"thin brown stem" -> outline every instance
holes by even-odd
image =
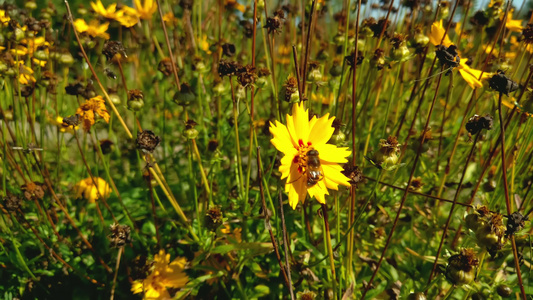
[[[408,195],[410,189],[406,188],[404,192],[392,227],[390,233],[389,233],[383,250],[377,264],[375,269],[368,283],[364,289],[362,296],[363,300],[371,285],[373,281],[379,270],[384,257],[392,239],[392,237],[397,226],[400,215]],[[423,132],[426,132],[429,126],[430,121],[434,106],[438,93],[441,81],[442,76],[442,72],[444,68],[443,66],[439,75],[435,92],[428,114]],[[408,181],[406,186],[410,186],[419,160],[422,148],[424,144],[425,138],[424,133],[421,138],[413,164],[413,166],[411,169]]]
[[[473,155],[478,140],[480,135],[479,131],[476,135],[470,151],[465,163],[461,177],[456,191],[454,197],[452,205],[449,212],[448,216],[442,235],[437,252],[435,256],[435,260],[432,269],[428,278],[428,284],[431,283],[432,277],[436,270],[440,254],[452,218],[455,206],[457,204],[457,200],[459,196],[468,167],[468,165]]]
[[[502,93],[499,94],[498,108],[498,112],[500,124],[501,137],[500,139],[501,161],[501,168],[503,179],[504,184],[505,200],[507,212],[508,215],[511,215],[512,210],[512,206],[509,195],[507,176],[506,162],[505,147],[505,127],[503,123],[502,108]],[[511,235],[511,241],[516,271],[517,276],[519,285],[523,300],[526,300],[527,298],[523,284],[520,267],[519,257],[517,251],[516,241],[515,240],[514,235]]]

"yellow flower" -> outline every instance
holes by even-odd
[[[440,21],[436,22],[433,23],[431,27],[431,31],[429,35],[430,42],[435,45],[440,45],[441,41],[442,40],[444,36],[444,39],[441,44],[447,47],[452,44],[451,40],[449,39],[448,35],[443,36],[445,32],[445,27],[444,29],[442,22],[442,18]]]
[[[207,54],[211,54],[211,51],[209,49],[210,45],[208,41],[207,35],[204,34],[199,42],[199,46],[201,50],[205,51]]]
[[[32,82],[36,82],[36,80],[33,75],[34,71],[29,67],[25,66],[23,61],[17,61],[16,64],[18,64],[19,71],[18,78],[19,83],[25,85],[29,85],[31,81]]]
[[[108,124],[110,116],[105,106],[105,102],[101,96],[97,96],[88,100],[87,100],[77,109],[76,114],[79,114],[82,120],[84,129],[89,132],[91,126],[95,124],[95,119],[96,115],[102,117]]]
[[[94,181],[96,182],[96,187],[93,182],[93,181],[90,177],[85,179],[84,179],[79,182],[75,185],[74,189],[76,193],[76,198],[83,198],[87,200],[91,203],[94,203],[98,198],[99,200],[99,195],[104,198],[107,198],[111,192],[111,190],[107,182],[103,179],[99,177],[94,177]]]
[[[468,84],[472,89],[478,88],[483,86],[480,80],[479,81],[480,76],[481,75],[481,81],[482,80],[490,78],[493,75],[490,73],[484,72],[482,76],[480,71],[482,70],[473,69],[471,68],[467,65],[465,60],[464,59],[460,61],[460,65],[457,68],[463,78]]]
[[[7,15],[6,14],[5,10],[0,10],[0,23],[1,23],[0,25],[7,25],[7,23],[11,20],[9,16]]]
[[[522,20],[512,20],[513,10],[510,10],[507,15],[506,22],[506,27],[509,31],[514,32],[522,32],[522,31],[524,27],[521,25],[522,21]]]
[[[134,0],[135,7],[139,18],[147,20],[151,20],[152,18],[153,13],[157,10],[157,3],[153,0],[144,0],[144,4],[142,6],[141,4],[141,0]]]
[[[86,23],[85,20],[81,19],[76,19],[74,23],[74,25],[77,31],[81,33],[86,32],[91,36],[94,37],[101,37],[105,39],[109,39],[110,37],[108,33],[106,33],[107,30],[109,26],[108,22],[101,24],[96,20],[91,20],[89,24]]]
[[[287,127],[277,121],[270,123],[270,131],[273,135],[272,144],[280,151],[284,153],[279,170],[282,174],[281,179],[286,179],[285,190],[289,196],[289,203],[293,209],[297,206],[298,202],[304,202],[307,194],[316,198],[318,202],[325,204],[325,197],[329,189],[337,190],[339,184],[349,186],[348,178],[341,173],[342,168],[338,163],[345,163],[350,152],[346,147],[340,148],[326,143],[331,137],[334,131],[332,124],[335,117],[329,118],[329,113],[319,119],[315,115],[310,121],[308,111],[304,107],[304,103],[293,105],[292,116],[287,115]],[[314,153],[309,155],[311,150],[317,150],[318,156]],[[307,163],[312,161],[312,165]]]
[[[90,2],[90,4],[95,13],[105,18],[110,19],[117,19],[118,13],[116,9],[117,4],[115,3],[111,4],[108,8],[105,8],[101,1],[99,0],[95,3],[96,2]]]
[[[137,11],[137,10],[128,6],[123,6],[123,7],[117,14],[117,18],[116,18],[122,26],[129,28],[135,25],[139,22],[139,17]]]
[[[225,0],[225,6],[229,8],[238,10],[242,12],[243,13],[245,13],[246,9],[247,8],[243,5],[239,3],[235,0]]]
[[[170,254],[165,254],[165,250],[160,250],[160,252],[154,256],[154,263],[151,269],[151,273],[143,280],[137,280],[133,282],[131,290],[134,294],[144,292],[144,299],[172,299],[167,288],[176,289],[181,288],[186,285],[189,279],[184,271],[186,263],[186,259],[182,257],[174,260],[170,263]]]
[[[163,21],[168,25],[172,26],[176,26],[177,25],[179,21],[174,15],[172,11],[170,11],[163,16]]]

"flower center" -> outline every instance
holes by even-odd
[[[298,164],[298,172],[301,174],[305,173],[307,165],[307,152],[313,149],[312,144],[313,143],[309,142],[308,141],[306,145],[301,138],[298,142],[299,146],[298,147],[294,147],[298,150],[298,154],[294,156],[293,162],[294,164]]]

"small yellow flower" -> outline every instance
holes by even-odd
[[[137,11],[137,10],[128,6],[123,6],[123,7],[117,14],[117,21],[123,26],[129,28],[135,25],[139,22],[139,17]]]
[[[172,26],[176,26],[177,25],[179,21],[174,15],[172,11],[170,11],[163,16],[163,21],[168,25]]]
[[[522,32],[522,31],[524,27],[520,24],[522,24],[522,20],[512,20],[513,10],[510,10],[507,15],[506,22],[506,27],[509,31],[514,32]]]
[[[205,51],[207,54],[211,54],[211,51],[209,49],[210,46],[208,40],[207,35],[204,34],[199,42],[199,46],[201,50]]]
[[[86,32],[91,36],[94,37],[101,37],[105,39],[109,39],[110,37],[108,33],[106,33],[107,30],[109,26],[109,22],[103,23],[105,24],[101,24],[96,20],[91,20],[89,24],[86,23],[85,20],[81,19],[76,19],[74,23],[74,26],[77,31],[81,33]]]
[[[0,25],[7,25],[7,23],[11,20],[9,16],[7,16],[5,10],[0,10]]]
[[[154,256],[154,263],[151,269],[151,273],[143,280],[137,280],[133,282],[131,291],[135,294],[144,292],[144,299],[149,299],[153,300],[160,299],[172,299],[167,288],[178,289],[186,285],[189,279],[187,275],[184,271],[187,260],[183,257],[179,257],[170,262],[170,254],[165,254],[165,250],[160,250],[160,252]]]
[[[435,45],[439,45],[442,39],[442,45],[446,46],[447,47],[451,45],[452,43],[447,34],[445,37],[444,35],[445,33],[445,27],[444,29],[442,22],[442,18],[440,21],[436,22],[433,23],[431,27],[431,31],[429,35],[430,42]],[[443,36],[444,36],[444,40],[443,41]]]
[[[95,124],[95,119],[96,115],[102,117],[108,124],[110,116],[105,106],[105,102],[101,96],[97,96],[88,100],[87,100],[77,109],[76,114],[79,114],[82,120],[84,129],[89,132],[91,126]]]
[[[225,0],[225,6],[229,8],[238,10],[242,12],[243,14],[246,10],[246,7],[243,5],[239,3],[235,0]]]
[[[157,10],[157,3],[153,0],[144,0],[144,4],[141,4],[141,0],[134,0],[135,7],[138,15],[140,19],[149,20],[153,19],[152,18],[153,13]]]
[[[98,198],[99,200],[99,195],[104,198],[106,198],[111,194],[111,189],[108,184],[105,180],[99,177],[94,177],[94,181],[96,182],[96,187],[93,182],[93,181],[90,177],[85,179],[84,179],[79,182],[75,185],[74,189],[76,193],[76,198],[83,198],[87,200],[91,203],[94,203]]]
[[[340,148],[327,143],[334,131],[332,124],[335,117],[329,118],[329,113],[318,119],[315,115],[310,121],[308,111],[304,107],[304,103],[293,104],[292,116],[287,115],[287,127],[277,121],[270,123],[270,131],[274,136],[271,142],[277,149],[285,154],[281,161],[279,169],[281,173],[281,179],[286,179],[285,190],[289,196],[289,203],[293,209],[297,206],[298,202],[304,202],[308,193],[311,197],[315,197],[319,203],[325,204],[325,197],[329,189],[337,190],[339,184],[349,186],[349,179],[341,173],[342,168],[338,163],[346,163],[350,151],[345,147]],[[310,150],[317,150],[319,163],[317,163],[316,151],[311,157]],[[313,161],[313,166],[308,165],[308,161]]]
[[[117,3],[114,3],[107,7],[106,9],[100,0],[99,0],[95,3],[96,2],[90,2],[90,4],[95,13],[105,18],[110,19],[117,19],[118,13],[116,10]]]
[[[36,80],[34,76],[33,77],[34,72],[31,68],[26,66],[23,61],[18,61],[14,64],[19,66],[18,67],[19,71],[18,75],[18,79],[19,83],[25,85],[29,85],[31,81],[32,82],[36,82]]]
[[[490,78],[493,74],[485,72],[482,75],[480,70],[470,68],[466,63],[464,59],[460,61],[460,65],[457,68],[463,78],[471,88],[475,89],[483,86],[480,80],[482,80]]]

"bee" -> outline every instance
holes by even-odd
[[[109,78],[116,80],[117,76],[116,75],[113,71],[108,68],[104,68],[104,70],[103,70],[105,75]]]
[[[315,149],[307,151],[307,165],[306,169],[307,183],[308,188],[312,187],[324,178],[324,173],[320,161],[319,156],[319,152]]]

